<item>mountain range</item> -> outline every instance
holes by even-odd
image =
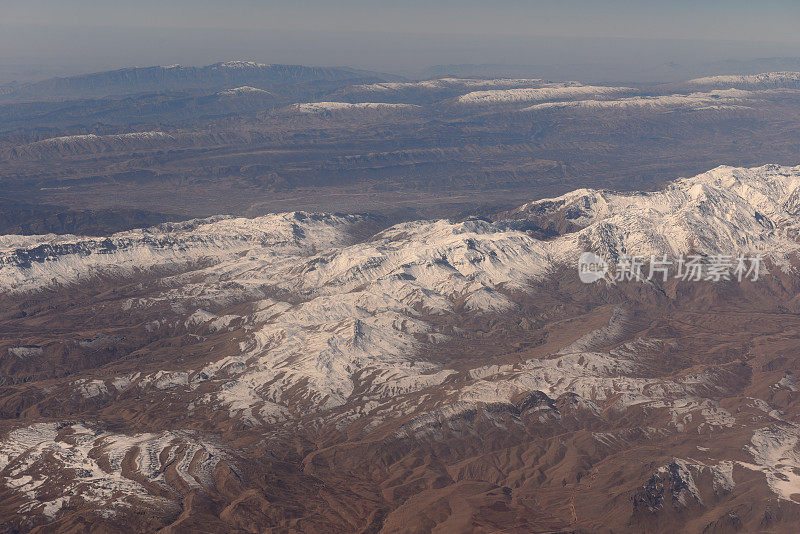
[[[263,89],[306,83],[319,83],[335,81],[383,81],[396,77],[345,67],[310,67],[299,65],[271,65],[249,61],[228,61],[200,67],[175,65],[165,66],[137,67],[73,76],[53,78],[41,81],[0,86],[0,101],[31,101],[45,99],[87,99],[149,92],[180,91],[219,91],[235,87],[256,85]]]
[[[798,425],[796,336],[800,334],[797,239],[800,222],[800,167],[769,165],[753,168],[721,167],[641,193],[584,188],[489,215],[392,223],[371,215],[286,212],[252,218],[220,216],[168,223],[96,237],[59,235],[0,235],[0,529],[74,531],[94,526],[112,532],[165,530],[409,532],[450,531],[568,532],[791,531],[800,519],[800,429]],[[766,263],[762,280],[697,281],[578,280],[577,261],[588,250],[615,264],[625,255],[761,255]]]

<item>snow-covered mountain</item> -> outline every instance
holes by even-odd
[[[615,258],[620,252],[632,255],[670,254],[676,255],[693,251],[706,254],[742,252],[759,253],[781,264],[788,255],[796,252],[800,207],[800,167],[767,166],[747,169],[722,166],[696,177],[677,180],[660,191],[622,194],[606,191],[581,189],[557,198],[540,200],[522,206],[509,215],[513,217],[555,218],[562,217],[580,230],[561,236],[553,241],[560,253],[568,256],[582,245]]]
[[[800,88],[800,72],[769,72],[765,73],[750,75],[719,75],[692,79],[686,83],[696,86],[725,88],[734,87],[758,89],[796,88]]]
[[[228,405],[237,413],[260,420],[254,409],[267,420],[285,416],[286,407],[306,402],[311,410],[344,405],[355,391],[357,374],[368,372],[377,375],[366,395],[406,392],[443,382],[452,371],[408,359],[421,346],[446,336],[429,318],[462,309],[477,313],[495,313],[514,309],[510,294],[526,291],[530,281],[542,280],[559,267],[574,268],[579,253],[590,249],[612,260],[621,255],[757,252],[783,266],[800,247],[796,239],[800,223],[800,167],[769,166],[753,169],[721,167],[693,178],[677,180],[659,192],[626,194],[582,189],[560,197],[527,203],[500,220],[422,221],[399,224],[356,244],[350,232],[363,218],[292,213],[249,219],[212,219],[165,225],[98,238],[67,236],[5,236],[0,243],[0,288],[7,295],[88,282],[97,277],[126,277],[145,273],[167,277],[163,293],[126,302],[127,308],[153,306],[160,301],[195,313],[185,321],[223,329],[241,320],[250,325],[254,333],[241,343],[242,351],[185,375],[184,385],[196,388],[200,381],[219,380],[219,391],[197,400]],[[533,237],[531,222],[560,218],[571,223],[573,230],[544,241]],[[210,313],[236,302],[251,302],[251,316],[231,317]]]
[[[32,236],[0,236],[0,270],[3,274],[2,292],[22,292],[47,286],[52,283],[71,283],[89,279],[99,274],[117,276],[129,275],[139,270],[163,267],[173,269],[204,262],[215,262],[242,254],[255,249],[260,251],[259,259],[269,262],[283,257],[312,253],[349,242],[348,228],[364,219],[359,216],[341,216],[308,214],[301,212],[293,212],[252,219],[215,217],[161,225],[150,228],[119,233],[106,238],[89,238],[66,235]]]
[[[407,222],[385,230],[368,241],[341,248],[348,240],[348,228],[364,219],[359,216],[314,215],[297,212],[247,219],[214,218],[165,225],[116,234],[105,238],[84,238],[77,236],[3,236],[0,240],[0,291],[22,292],[89,279],[97,273],[120,275],[137,270],[190,264],[201,261],[216,262],[246,253],[244,261],[272,261],[280,257],[297,258],[295,265],[280,265],[290,273],[295,287],[286,279],[280,286],[305,291],[322,291],[334,285],[345,290],[410,274],[404,283],[467,298],[510,285],[516,288],[561,264],[568,264],[586,249],[616,256],[622,252],[633,255],[740,252],[759,253],[779,263],[798,248],[795,240],[800,224],[800,167],[767,166],[749,169],[722,166],[696,177],[677,180],[658,192],[628,193],[581,189],[559,197],[526,203],[495,221],[476,219]],[[574,230],[544,241],[533,238],[524,220],[546,220],[560,218],[569,222]],[[269,278],[284,275],[283,271],[271,273],[261,269],[258,276]],[[252,276],[246,270],[240,277]]]
[[[503,78],[495,79],[463,78],[446,78],[440,78],[411,82],[388,82],[372,84],[359,84],[349,88],[348,92],[355,94],[362,93],[390,93],[416,90],[425,91],[432,91],[449,89],[460,90],[472,90],[481,88],[504,89],[508,88],[525,87],[542,84],[542,80],[530,78],[522,79]]]
[[[789,504],[794,490],[797,434],[782,398],[797,387],[778,362],[748,365],[792,327],[789,317],[751,319],[738,311],[726,317],[751,325],[732,331],[685,333],[705,318],[665,315],[647,299],[668,298],[657,292],[640,300],[620,298],[626,287],[577,284],[577,256],[589,249],[614,260],[621,254],[758,253],[791,274],[800,222],[800,168],[769,165],[752,169],[724,167],[670,183],[660,191],[629,193],[582,189],[554,198],[533,201],[495,218],[404,222],[364,238],[365,228],[376,222],[366,216],[284,213],[250,219],[221,217],[168,224],[96,238],[60,235],[0,237],[0,293],[23,326],[13,340],[2,338],[0,364],[15,379],[2,410],[38,404],[31,421],[19,421],[0,437],[1,506],[20,501],[27,521],[62,520],[75,508],[117,519],[133,508],[164,517],[186,510],[186,495],[226,502],[226,517],[248,517],[231,502],[254,498],[252,473],[265,472],[264,461],[284,477],[294,447],[303,451],[294,487],[312,493],[345,463],[348,475],[362,469],[386,485],[396,476],[413,479],[421,457],[407,451],[445,443],[473,450],[475,466],[455,464],[430,487],[396,490],[416,494],[474,478],[513,487],[512,480],[546,479],[561,489],[622,449],[634,454],[653,439],[680,444],[645,461],[613,460],[629,472],[625,503],[642,502],[645,509],[661,510],[665,484],[675,485],[675,510],[727,498],[741,481]],[[535,477],[519,456],[566,458],[565,447],[585,458],[579,475],[543,468]],[[37,379],[42,365],[60,365],[76,354],[75,369]],[[699,454],[687,436],[730,436]],[[538,452],[523,452],[524,442],[568,434],[580,443],[537,442]],[[766,333],[763,339],[740,338],[749,328]],[[53,479],[73,493],[55,496]],[[490,459],[476,459],[485,439]],[[91,420],[74,421],[72,408]],[[497,442],[508,448],[493,457]],[[93,358],[105,363],[84,367]]]
[[[585,85],[575,82],[569,83],[550,83],[540,84],[535,87],[506,89],[496,89],[473,91],[458,97],[458,102],[462,104],[477,105],[489,105],[552,100],[566,100],[604,96],[612,96],[635,93],[635,89],[627,87],[618,87]]]
[[[313,102],[311,103],[302,103],[293,105],[291,109],[300,113],[315,114],[342,112],[377,111],[398,111],[419,109],[419,106],[409,104],[389,103],[372,103],[374,102],[362,103],[332,102]]]
[[[672,109],[703,110],[736,109],[746,106],[748,98],[755,96],[752,92],[737,89],[726,89],[704,92],[697,92],[686,94],[674,94],[654,96],[637,96],[618,99],[600,100],[584,100],[549,102],[533,105],[522,109],[521,111],[529,111],[563,109],[584,109],[588,110],[619,109]]]
[[[16,157],[24,156],[37,157],[59,155],[71,155],[89,152],[97,152],[121,150],[132,147],[142,149],[158,146],[175,141],[174,136],[160,131],[147,131],[108,135],[85,134],[81,135],[62,136],[44,139],[14,148],[12,155]]]

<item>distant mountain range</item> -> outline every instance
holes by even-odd
[[[323,90],[330,89],[331,84],[362,84],[399,81],[404,78],[397,75],[346,67],[318,67],[298,65],[266,64],[249,61],[226,61],[204,66],[184,66],[180,65],[135,67],[21,83],[14,82],[0,85],[0,102],[18,102],[101,98],[146,93],[181,92],[200,94],[246,87],[263,90],[285,90],[296,93],[299,87],[318,86]],[[432,66],[418,73],[420,78],[438,78],[444,76],[479,77],[536,77],[556,80],[579,78],[605,82],[625,80],[627,76],[607,68],[599,70],[590,65],[531,65],[462,64]],[[647,68],[647,79],[656,82],[678,81],[696,77],[723,74],[747,75],[770,71],[800,71],[800,58],[791,57],[729,60],[699,65],[686,65],[673,63],[655,64]]]
[[[560,63],[527,65],[491,64],[452,64],[431,66],[419,72],[418,76],[425,78],[446,76],[475,77],[540,77],[555,80],[582,79],[597,82],[676,82],[690,78],[724,74],[750,75],[773,71],[800,71],[800,57],[767,57],[740,60],[724,60],[694,64],[674,62],[653,63],[640,66],[636,75],[631,74],[629,65],[585,64]]]
[[[370,82],[391,81],[398,77],[345,67],[313,67],[297,65],[273,65],[244,61],[228,61],[200,67],[175,65],[169,66],[134,67],[68,77],[60,77],[24,84],[7,84],[0,87],[0,101],[22,101],[55,99],[94,98],[150,92],[179,91],[207,91],[227,90],[243,86],[253,86],[259,89],[268,89],[291,84],[315,83],[337,81]]]

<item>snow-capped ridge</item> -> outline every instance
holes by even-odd
[[[173,223],[96,238],[70,236],[12,237],[0,238],[0,288],[7,293],[30,291],[56,284],[78,283],[99,275],[126,275],[147,270],[170,280],[149,296],[123,302],[123,311],[162,303],[181,317],[175,324],[191,331],[224,332],[234,323],[242,335],[238,353],[224,355],[197,373],[182,371],[144,376],[139,382],[157,388],[182,388],[194,391],[202,381],[213,381],[217,386],[194,402],[224,409],[254,425],[289,418],[291,406],[309,413],[343,407],[359,394],[361,401],[412,392],[443,383],[454,370],[414,358],[425,346],[447,340],[453,331],[440,329],[437,317],[507,313],[515,308],[513,294],[531,291],[530,281],[543,281],[560,267],[574,268],[578,256],[587,248],[612,258],[623,252],[631,255],[755,252],[780,264],[800,248],[795,236],[800,229],[800,167],[767,166],[751,169],[720,167],[695,177],[676,180],[659,191],[627,193],[581,189],[559,197],[527,203],[501,220],[472,219],[405,222],[392,226],[363,241],[353,239],[349,231],[366,218],[293,212],[249,219],[220,217]],[[487,399],[505,403],[520,392],[539,390],[551,395],[577,394],[595,404],[613,401],[622,408],[675,394],[694,395],[696,384],[692,380],[654,381],[636,375],[635,347],[598,351],[624,328],[625,318],[617,313],[609,326],[575,341],[552,359],[527,362],[500,382],[484,378],[457,392],[465,407]],[[547,240],[535,238],[529,228],[549,217],[567,217],[575,229]],[[114,381],[79,383],[80,393],[89,398],[104,396]],[[717,407],[697,405],[709,424],[727,424],[730,416]],[[251,304],[250,314],[231,316],[223,309]],[[623,390],[614,376],[628,375]]]
[[[722,87],[750,87],[754,88],[795,87],[800,87],[800,72],[769,72],[751,75],[720,75],[697,78],[689,80],[687,83],[692,85]]]
[[[509,78],[486,79],[474,78],[460,78],[446,77],[427,80],[408,82],[389,82],[355,85],[349,89],[353,92],[368,92],[385,93],[409,90],[421,90],[426,91],[448,89],[462,89],[469,90],[475,88],[509,88],[527,86],[539,84],[542,80],[534,78],[515,79]]]
[[[212,68],[228,69],[232,70],[240,69],[250,69],[265,68],[273,65],[268,64],[260,63],[252,61],[238,60],[227,60],[229,61],[219,62],[209,66]]]
[[[636,92],[634,88],[584,85],[576,82],[571,83],[553,83],[545,84],[541,87],[529,88],[500,89],[492,90],[474,91],[458,97],[457,101],[462,104],[477,105],[508,104],[512,103],[576,98],[596,96],[611,96]]]
[[[201,261],[217,261],[244,251],[261,248],[268,252],[268,258],[278,259],[284,255],[303,255],[350,242],[349,229],[353,224],[363,221],[363,217],[352,215],[341,216],[300,212],[291,212],[248,219],[244,218],[217,217],[162,224],[148,228],[122,232],[107,237],[88,237],[64,235],[37,239],[32,237],[17,238],[6,236],[4,248],[0,248],[0,289],[8,293],[40,289],[53,283],[66,284],[89,279],[98,273],[124,275],[139,269],[150,269],[161,265],[175,267]]]
[[[655,96],[637,96],[618,99],[604,100],[585,100],[550,102],[537,104],[524,108],[519,111],[533,111],[567,109],[656,109],[660,108],[679,109],[713,110],[747,108],[742,104],[754,93],[739,89],[720,89],[706,92],[697,92],[686,94],[675,94]]]
[[[291,109],[300,113],[310,114],[335,112],[358,111],[377,111],[408,110],[419,109],[420,106],[410,104],[396,103],[383,103],[367,102],[359,103],[337,102],[314,102],[310,103],[304,103],[294,104]]]
[[[216,94],[219,96],[239,96],[252,95],[273,96],[270,92],[265,90],[250,86],[242,86],[221,91]]]
[[[552,252],[555,258],[569,257],[584,244],[596,251],[614,256],[623,252],[640,255],[661,254],[678,255],[693,251],[707,254],[745,252],[757,252],[777,263],[788,265],[787,256],[800,248],[796,236],[800,228],[800,167],[765,166],[751,169],[722,166],[694,177],[675,180],[660,191],[621,193],[589,189],[578,190],[559,197],[530,202],[511,212],[510,217],[545,219],[549,216],[563,216],[579,229],[552,239]]]
[[[167,482],[172,476],[198,492],[214,487],[213,471],[221,461],[229,460],[229,454],[212,439],[190,431],[169,431],[131,435],[100,431],[81,423],[38,423],[13,430],[1,439],[0,470],[4,484],[29,501],[19,512],[25,514],[40,513],[52,520],[64,509],[81,501],[93,503],[112,512],[135,505],[144,506],[148,509],[174,509],[181,494]],[[60,497],[41,491],[41,486],[51,476],[58,476],[62,491]],[[124,470],[122,464],[126,457],[135,459],[132,469]],[[159,487],[158,493],[151,490],[153,486]]]

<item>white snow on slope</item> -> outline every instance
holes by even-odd
[[[150,131],[148,132],[136,132],[120,134],[114,134],[99,136],[95,134],[75,135],[50,138],[32,143],[33,145],[56,144],[87,140],[97,140],[101,139],[108,140],[147,140],[169,138],[168,134],[160,131]]]
[[[537,104],[524,108],[519,111],[532,111],[566,109],[624,109],[639,108],[652,109],[667,108],[672,109],[676,108],[697,109],[735,109],[741,107],[746,100],[753,95],[753,92],[736,89],[729,89],[685,94],[676,94],[656,96],[639,96],[609,100],[584,100],[564,102],[552,102]]]
[[[229,89],[218,92],[217,95],[222,96],[233,96],[256,95],[263,95],[265,96],[273,94],[268,91],[250,86],[243,86]]]
[[[795,237],[800,227],[800,167],[767,166],[750,169],[722,166],[692,178],[676,180],[663,189],[655,192],[623,194],[600,190],[580,189],[557,198],[540,200],[522,206],[515,211],[520,216],[530,213],[565,212],[572,223],[585,228],[555,239],[550,247],[555,260],[571,256],[570,252],[587,247],[611,257],[623,253],[644,255],[663,254],[678,255],[692,250],[706,254],[742,252],[760,253],[778,263],[785,263],[787,256],[800,248]]]
[[[422,90],[455,89],[492,88],[509,88],[539,85],[542,80],[538,79],[513,79],[509,78],[491,79],[456,78],[440,78],[436,79],[413,82],[392,82],[358,85],[352,86],[350,90],[356,92],[377,92],[384,93],[415,89]]]
[[[94,273],[125,273],[164,264],[188,265],[203,259],[201,267],[163,279],[163,292],[130,302],[126,306],[147,306],[156,301],[170,304],[188,329],[217,320],[217,311],[235,303],[251,302],[253,312],[242,319],[242,344],[239,353],[225,354],[205,368],[158,382],[163,387],[195,387],[202,380],[212,380],[217,389],[200,399],[256,423],[285,418],[291,405],[305,413],[344,405],[355,393],[367,400],[415,391],[444,382],[453,370],[416,358],[422,348],[445,338],[435,318],[446,314],[502,312],[513,308],[510,291],[527,291],[529,280],[544,279],[550,270],[561,265],[573,266],[578,255],[588,248],[613,257],[617,253],[641,254],[759,252],[780,262],[796,250],[800,208],[800,168],[769,166],[753,169],[722,167],[690,179],[681,179],[654,193],[624,194],[583,189],[560,197],[526,204],[515,215],[567,211],[580,230],[543,242],[530,236],[521,221],[417,221],[396,225],[361,243],[349,245],[348,227],[359,218],[282,214],[253,219],[206,220],[117,234],[108,241],[92,238],[61,241],[58,247],[40,244],[0,253],[0,281],[5,292],[38,289],[54,278],[62,283],[89,280]],[[503,380],[484,380],[459,391],[464,404],[490,399],[506,403],[516,394],[539,389],[554,397],[572,392],[592,402],[625,407],[655,401],[682,417],[697,411],[709,426],[730,424],[729,414],[699,401],[699,390],[716,383],[715,377],[686,377],[680,380],[658,382],[636,373],[635,357],[595,348],[595,341],[614,334],[613,328],[583,340],[552,359],[534,360],[506,373]],[[692,400],[692,406],[673,406],[666,400],[675,396]],[[199,309],[210,310],[191,318]]]
[[[762,88],[785,87],[796,87],[800,86],[800,72],[770,72],[752,75],[723,75],[704,77],[689,80],[687,83],[695,85],[719,87],[743,87]]]
[[[640,360],[644,354],[664,346],[664,341],[652,339],[639,339],[606,352],[587,352],[567,353],[544,359],[530,359],[523,364],[492,369],[491,376],[454,391],[460,400],[503,403],[510,404],[515,396],[532,391],[540,391],[555,399],[567,393],[575,394],[601,407],[610,407],[622,411],[634,405],[647,404],[653,408],[664,408],[674,411],[677,405],[671,399],[683,399],[686,413],[690,410],[708,414],[709,421],[719,426],[729,426],[728,420],[720,423],[716,413],[708,409],[708,405],[701,402],[700,398],[707,389],[719,387],[720,379],[712,373],[669,380],[648,378],[645,365]],[[482,368],[471,370],[471,375],[477,377],[486,374]],[[687,399],[695,403],[685,405]]]
[[[67,234],[52,234],[30,235],[18,235],[10,234],[0,236],[0,254],[13,252],[18,249],[31,248],[38,245],[45,244],[52,244],[66,242],[75,239],[75,236]]]
[[[256,333],[257,344],[224,364],[229,365],[257,358],[258,366],[237,374],[227,403],[252,406],[240,393],[254,391],[254,387],[240,387],[240,380],[253,385],[268,384],[263,390],[271,401],[281,404],[280,394],[291,384],[305,381],[310,397],[326,406],[343,404],[352,392],[354,371],[376,373],[371,389],[374,395],[389,388],[400,392],[414,372],[439,378],[446,369],[408,368],[402,359],[415,352],[414,342],[405,333],[412,324],[418,334],[435,332],[421,314],[449,313],[459,303],[479,302],[475,308],[501,310],[512,306],[502,291],[525,288],[526,281],[545,276],[550,265],[571,262],[585,246],[607,252],[651,253],[728,252],[741,249],[757,251],[780,261],[784,252],[797,251],[798,243],[792,238],[800,180],[800,169],[771,166],[753,170],[721,168],[691,179],[679,181],[660,192],[633,196],[587,190],[556,199],[568,207],[579,207],[580,220],[587,228],[545,243],[507,225],[476,220],[452,223],[446,221],[405,223],[381,232],[372,241],[330,251],[292,268],[279,284],[282,289],[312,298],[307,303],[278,308],[270,321]],[[570,392],[603,404],[612,399],[621,408],[657,400],[666,409],[698,413],[708,427],[732,425],[731,415],[718,407],[701,403],[702,389],[715,382],[714,377],[690,377],[675,383],[627,376],[617,367],[604,374],[596,366],[604,359],[599,353],[576,352],[554,360],[537,360],[497,382],[476,384],[459,391],[469,403],[488,398],[501,403],[524,391],[541,390],[555,397]],[[694,400],[693,406],[673,406],[669,400],[675,396]],[[618,367],[626,361],[616,356],[610,361]],[[414,384],[421,388],[436,382],[427,380]],[[396,368],[395,378],[384,369]],[[582,369],[588,361],[595,367]],[[418,320],[402,322],[405,317]]]
[[[755,464],[739,462],[743,467],[764,472],[770,489],[782,499],[791,500],[791,495],[800,494],[800,426],[786,423],[777,423],[770,426],[756,431],[751,439],[751,443],[746,449],[753,457]]]
[[[604,346],[612,344],[614,340],[622,336],[626,322],[629,318],[630,314],[623,306],[618,306],[613,309],[612,314],[607,325],[597,329],[588,332],[567,346],[562,348],[558,352],[559,355],[564,354],[584,353],[602,348]]]
[[[214,69],[239,70],[259,69],[261,68],[270,67],[271,65],[257,62],[240,60],[231,60],[222,62],[209,66]]]
[[[693,476],[690,466],[692,465],[681,459],[675,459],[673,462],[666,466],[659,468],[658,472],[662,474],[668,474],[675,482],[674,486],[677,492],[673,491],[673,499],[682,506],[688,506],[690,503],[690,499],[702,504],[702,498]]]
[[[419,221],[399,224],[378,234],[370,241],[342,249],[332,250],[300,267],[294,279],[287,282],[288,287],[325,294],[353,290],[369,283],[377,284],[378,288],[433,310],[440,309],[439,299],[431,298],[422,289],[447,297],[455,298],[478,290],[510,284],[518,288],[530,277],[543,274],[547,266],[546,245],[524,233],[507,228],[503,225],[475,219],[454,223],[446,221]]]
[[[223,271],[228,279],[278,282],[284,289],[320,293],[352,290],[362,283],[390,284],[392,292],[416,292],[417,285],[450,298],[466,297],[476,292],[500,307],[504,297],[489,292],[506,283],[519,288],[529,278],[543,273],[555,263],[568,263],[588,247],[600,252],[615,251],[641,254],[660,253],[677,254],[694,249],[706,253],[756,250],[777,261],[799,248],[794,236],[800,227],[800,167],[767,166],[751,169],[721,167],[695,177],[677,180],[658,192],[624,194],[600,190],[580,189],[559,197],[528,203],[515,210],[515,216],[568,211],[568,219],[583,229],[543,242],[530,237],[512,223],[475,220],[453,223],[446,221],[416,221],[389,228],[369,242],[346,247],[349,227],[363,219],[353,216],[312,215],[299,212],[270,215],[253,219],[211,218],[118,233],[106,238],[67,236],[3,236],[0,240],[0,291],[15,292],[38,289],[47,285],[85,280],[98,273],[123,274],[160,265],[187,265],[204,259],[219,265],[208,273]],[[326,250],[333,250],[307,263],[305,257]],[[390,280],[391,274],[401,275],[404,279]]]
[[[103,142],[109,144],[131,141],[151,141],[156,140],[173,139],[170,135],[160,131],[150,131],[148,132],[135,132],[120,134],[100,135],[92,134],[74,135],[49,138],[34,142],[26,145],[22,145],[19,149],[55,147],[65,150],[69,149],[73,151],[81,147],[90,146],[99,142]]]
[[[323,102],[316,102],[312,103],[304,103],[292,105],[292,109],[301,113],[307,113],[309,114],[341,111],[378,111],[405,110],[418,109],[419,106],[409,104],[379,103],[371,103]]]
[[[713,492],[718,495],[730,492],[735,486],[733,478],[733,461],[722,461],[715,465],[708,465],[693,459],[674,458],[672,462],[659,468],[654,475],[660,479],[670,478],[672,482],[672,489],[671,496],[674,504],[684,507],[691,505],[693,501],[703,505],[703,498],[695,480],[710,475]]]
[[[576,83],[555,83],[536,88],[523,88],[500,90],[494,90],[474,91],[458,97],[458,102],[463,104],[478,105],[504,104],[522,102],[551,100],[587,97],[610,96],[635,92],[637,90],[626,87],[616,87],[584,85]]]
[[[168,469],[191,488],[213,488],[212,472],[219,462],[229,458],[226,452],[209,441],[192,433],[178,431],[149,434],[128,435],[99,431],[77,423],[39,423],[14,430],[0,440],[0,482],[25,497],[28,503],[20,509],[20,513],[40,513],[53,519],[63,507],[86,501],[111,511],[131,506],[135,503],[149,507],[176,508],[180,495],[175,488],[167,484],[164,474]],[[51,478],[58,481],[59,495],[44,491],[42,486]],[[126,458],[132,459],[133,472],[123,470],[122,461]],[[151,485],[158,487],[160,493],[173,495],[172,499],[166,499],[150,490]]]
[[[238,409],[253,406],[242,395],[249,397],[254,390],[272,403],[288,404],[286,397],[292,383],[305,382],[306,392],[302,399],[320,409],[343,405],[353,390],[355,373],[373,376],[370,395],[388,395],[417,390],[441,382],[452,372],[411,358],[426,335],[434,334],[424,315],[452,312],[459,303],[467,308],[503,310],[512,305],[497,288],[521,288],[528,277],[544,275],[546,260],[540,242],[520,232],[498,232],[490,222],[468,221],[456,224],[439,221],[401,224],[377,235],[372,241],[321,254],[290,268],[279,278],[278,287],[309,299],[299,304],[265,303],[260,314],[270,318],[256,329],[252,343],[243,347],[243,353],[218,362],[203,371],[211,378],[235,368],[234,379],[215,399]]]
[[[20,346],[18,347],[10,347],[8,350],[8,354],[15,357],[22,359],[34,358],[42,356],[44,351],[42,347],[32,346]]]
[[[294,255],[306,255],[349,242],[348,228],[362,219],[356,216],[315,215],[299,212],[290,212],[251,219],[237,218],[213,218],[161,225],[145,229],[123,232],[107,237],[60,236],[53,240],[28,238],[6,239],[4,250],[0,250],[0,291],[11,293],[40,289],[55,284],[67,284],[89,279],[100,273],[120,276],[132,274],[135,270],[148,269],[160,266],[178,267],[204,261],[219,261],[243,253],[259,251],[259,257],[268,262]],[[13,249],[14,244],[23,245]]]
[[[7,153],[11,158],[24,157],[32,157],[37,158],[50,157],[54,155],[67,156],[89,152],[110,152],[135,148],[153,148],[175,141],[175,136],[159,131],[149,131],[104,135],[90,134],[65,136],[45,139],[11,148]]]
[[[443,424],[475,410],[477,404],[487,404],[514,409],[517,400],[532,392],[541,392],[551,399],[569,396],[585,410],[600,418],[605,410],[624,412],[633,407],[640,407],[648,412],[661,411],[672,416],[676,430],[683,433],[685,424],[695,418],[698,433],[733,426],[735,418],[716,402],[703,397],[726,392],[730,377],[726,372],[714,369],[671,379],[651,378],[647,359],[661,354],[669,344],[659,339],[638,339],[605,352],[560,352],[547,358],[535,359],[512,365],[493,365],[472,369],[468,374],[471,382],[448,382],[437,388],[444,396],[422,415],[415,417],[397,433],[397,437],[424,436]],[[559,417],[558,412],[540,414],[540,421],[545,422],[548,417]]]

